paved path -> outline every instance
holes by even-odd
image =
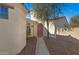
[[[43,39],[43,37],[39,38],[37,38],[37,41],[36,50],[35,54],[38,55],[49,55],[49,52],[45,43]]]

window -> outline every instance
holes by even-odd
[[[8,19],[8,8],[6,7],[0,7],[0,19]]]
[[[32,27],[30,23],[27,23],[27,35],[31,35],[31,29]]]

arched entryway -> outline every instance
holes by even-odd
[[[38,37],[42,37],[43,35],[43,26],[40,22],[37,26],[37,35]]]

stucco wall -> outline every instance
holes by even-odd
[[[31,35],[28,36],[30,37],[34,37],[35,36],[36,38],[37,34],[37,28],[38,22],[28,19],[26,21],[26,27],[28,22],[29,24],[30,22],[31,27],[32,25],[31,31]],[[27,28],[26,29],[27,31]]]
[[[79,40],[79,27],[75,28],[72,28],[72,30],[61,32],[60,35],[70,36],[68,35],[70,35],[75,38]]]
[[[54,29],[55,31],[54,24],[51,22],[49,22],[49,32],[50,34],[54,34]],[[44,26],[44,33],[45,37],[47,33],[46,29],[47,31],[47,23],[45,21]]]
[[[26,21],[25,16],[21,8],[20,9],[20,4],[9,4],[11,5],[15,8],[13,9],[9,9],[9,18],[6,20],[1,20],[0,23],[0,54],[17,54],[23,49],[26,44],[26,26],[25,28],[26,24],[26,23],[25,19]],[[22,13],[23,13],[23,14],[22,15]]]

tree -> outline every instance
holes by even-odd
[[[72,17],[70,21],[70,25],[72,28],[77,27],[79,27],[79,16],[76,16]]]
[[[53,18],[54,20],[56,16],[57,18],[59,15],[60,12],[61,14],[61,9],[60,8],[62,4],[58,3],[36,3],[34,4],[33,5],[33,9],[35,12],[34,13],[36,14],[34,14],[36,18],[41,20],[42,21],[46,21],[47,23],[47,30],[48,28],[47,35],[48,40],[49,38],[49,19]],[[55,33],[56,35],[56,30]],[[55,27],[56,29],[56,26]]]

